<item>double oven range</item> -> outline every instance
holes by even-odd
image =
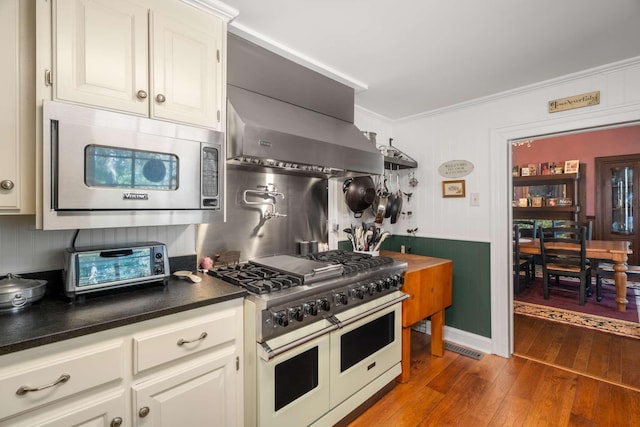
[[[328,251],[301,257],[282,255],[255,259],[244,264],[208,271],[211,275],[246,288],[249,294],[245,301],[245,425],[271,426],[334,425],[381,389],[393,383],[401,371],[401,302],[409,297],[400,291],[407,264],[386,257],[342,251]]]

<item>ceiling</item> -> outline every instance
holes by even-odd
[[[228,5],[238,10],[239,14],[230,24],[229,30],[354,87],[358,105],[392,120],[433,110],[626,59],[640,56],[640,0],[456,0],[406,0],[398,2],[383,0],[222,0]]]

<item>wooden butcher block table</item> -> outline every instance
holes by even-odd
[[[402,384],[410,380],[410,348],[411,326],[431,315],[431,355],[442,356],[444,352],[443,332],[445,308],[452,304],[452,260],[388,251],[381,251],[381,255],[391,257],[396,260],[409,263],[405,273],[402,291],[410,295],[409,299],[403,301],[402,314],[402,324],[403,328],[402,341],[402,372],[399,379]]]

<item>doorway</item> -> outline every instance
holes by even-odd
[[[548,170],[549,165],[564,165],[565,161],[578,160],[580,165],[579,185],[571,194],[575,210],[571,212],[582,222],[591,221],[594,228],[593,239],[606,240],[621,239],[631,241],[634,246],[638,247],[637,226],[638,196],[631,191],[640,188],[638,181],[640,173],[640,126],[635,124],[605,126],[598,128],[513,141],[511,145],[512,175],[511,194],[517,194],[514,190],[525,178],[515,178],[516,169],[531,168],[530,174],[539,173],[544,169]],[[618,226],[620,218],[617,222],[611,218],[612,180],[620,179],[621,174],[628,179],[624,201],[628,201],[625,227]],[[539,222],[550,226],[555,214],[550,212],[554,208],[548,208],[545,198],[549,185],[535,188],[545,194],[535,195],[543,197],[541,209],[531,208],[524,209],[517,207],[519,200],[511,200],[513,218],[522,217],[523,211]],[[589,314],[616,319],[605,310],[592,297],[585,308],[578,307],[576,296],[576,312],[584,310]],[[554,301],[539,299],[533,303],[542,306],[558,306],[558,297]],[[575,324],[585,326],[583,317],[575,316]],[[564,219],[566,212],[560,212],[557,219]],[[575,197],[578,187],[582,190],[579,197]],[[514,301],[523,300],[514,295]],[[628,263],[638,263],[632,258]],[[541,285],[539,277],[535,285]],[[521,304],[515,304],[518,311]],[[619,233],[610,233],[612,229]],[[590,314],[589,307],[594,310]]]
[[[491,306],[492,352],[508,358],[513,352],[513,295],[511,269],[511,237],[512,209],[511,195],[512,175],[511,143],[514,141],[547,136],[582,132],[610,127],[636,125],[640,124],[640,104],[598,109],[566,116],[556,116],[530,123],[494,128],[490,130],[490,140],[489,155],[491,159],[490,184],[492,203],[496,208],[492,213],[490,221],[491,237]]]

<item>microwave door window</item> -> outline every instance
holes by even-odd
[[[95,145],[88,145],[85,149],[85,183],[88,187],[139,190],[146,190],[175,191],[178,187],[178,157],[173,154],[127,149]]]

